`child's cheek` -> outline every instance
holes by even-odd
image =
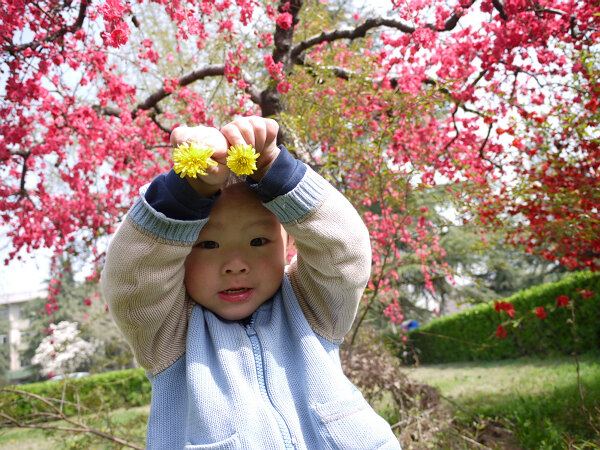
[[[185,271],[184,276],[184,280],[186,287],[188,291],[192,288],[195,280],[197,280],[200,275],[202,265],[199,262],[198,254],[197,256],[195,250],[192,250],[192,253],[186,258],[184,266]]]

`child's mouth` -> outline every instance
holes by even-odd
[[[219,292],[219,297],[224,301],[234,303],[240,303],[246,301],[251,295],[254,289],[250,288],[230,288],[232,289],[227,289]]]
[[[228,289],[221,292],[225,292],[224,293],[229,295],[232,294],[237,294],[248,291],[250,289],[248,288],[237,288],[235,289]]]

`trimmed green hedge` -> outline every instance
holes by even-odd
[[[600,348],[600,273],[580,272],[570,275],[557,282],[539,286],[519,292],[504,300],[514,305],[514,320],[504,311],[497,312],[493,302],[479,305],[464,311],[433,320],[429,323],[408,333],[409,343],[420,352],[419,361],[425,363],[437,363],[482,360],[495,360],[520,357],[528,355],[571,354],[575,349],[580,353]],[[563,307],[557,305],[556,299],[564,294],[571,299],[569,306]],[[503,325],[508,334],[502,340],[494,335],[499,324]],[[536,307],[544,307],[547,317],[540,320],[536,314]],[[575,346],[571,304],[574,306],[577,342]],[[581,291],[593,291],[593,297],[585,298]]]
[[[151,387],[143,369],[124,370],[108,372],[71,380],[65,380],[47,381],[6,387],[8,389],[24,391],[49,399],[54,399],[53,404],[60,407],[60,401],[63,400],[62,411],[67,415],[77,414],[77,404],[91,412],[97,412],[102,409],[112,410],[118,408],[126,408],[150,404]],[[43,402],[26,395],[8,391],[3,391],[0,396],[0,411],[15,418],[24,418],[36,411],[52,411],[51,407]]]

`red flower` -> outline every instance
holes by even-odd
[[[278,92],[284,94],[288,93],[291,87],[291,84],[288,82],[283,81],[279,83],[278,82],[277,88]]]
[[[589,290],[584,290],[582,289],[578,291],[580,292],[582,298],[584,299],[588,299],[594,296],[594,292]]]
[[[497,312],[504,311],[512,318],[514,318],[514,308],[512,304],[507,302],[496,302],[495,300],[494,305],[495,309]]]
[[[547,317],[546,314],[545,309],[542,307],[538,307],[536,310],[536,314],[539,319],[541,320]]]
[[[87,298],[86,298],[83,300],[85,305],[87,306],[91,306],[92,302],[91,299]]]
[[[564,307],[568,306],[570,300],[569,297],[565,295],[562,295],[556,298],[556,300],[557,306]]]
[[[104,41],[107,46],[117,47],[117,48],[127,43],[130,32],[129,26],[124,21],[120,21],[117,23],[110,23],[107,27],[107,31],[101,33],[100,35]]]
[[[119,47],[127,43],[130,31],[128,26],[125,22],[120,22],[111,33],[112,42],[112,46]]]
[[[276,19],[276,22],[279,27],[285,30],[289,29],[292,25],[293,18],[291,14],[287,12],[286,12],[279,14]]]
[[[498,325],[495,335],[499,338],[502,339],[506,337],[507,333],[505,329],[502,325]]]

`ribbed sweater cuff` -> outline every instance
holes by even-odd
[[[329,185],[324,179],[310,168],[308,167],[302,179],[294,189],[284,195],[278,197],[271,201],[264,204],[264,206],[276,215],[281,223],[288,223],[299,219],[315,208],[324,198],[326,190]]]
[[[149,205],[145,198],[146,185],[140,189],[140,196],[129,211],[130,218],[139,226],[143,229],[161,238],[182,243],[191,245],[196,241],[199,233],[208,220],[208,218],[199,220],[180,220],[168,218],[165,214],[157,211]]]
[[[306,171],[307,166],[293,157],[283,145],[279,145],[280,153],[260,182],[256,183],[249,175],[247,182],[250,186],[258,195],[262,203],[269,202],[282,195],[286,194],[295,188],[302,179]]]

